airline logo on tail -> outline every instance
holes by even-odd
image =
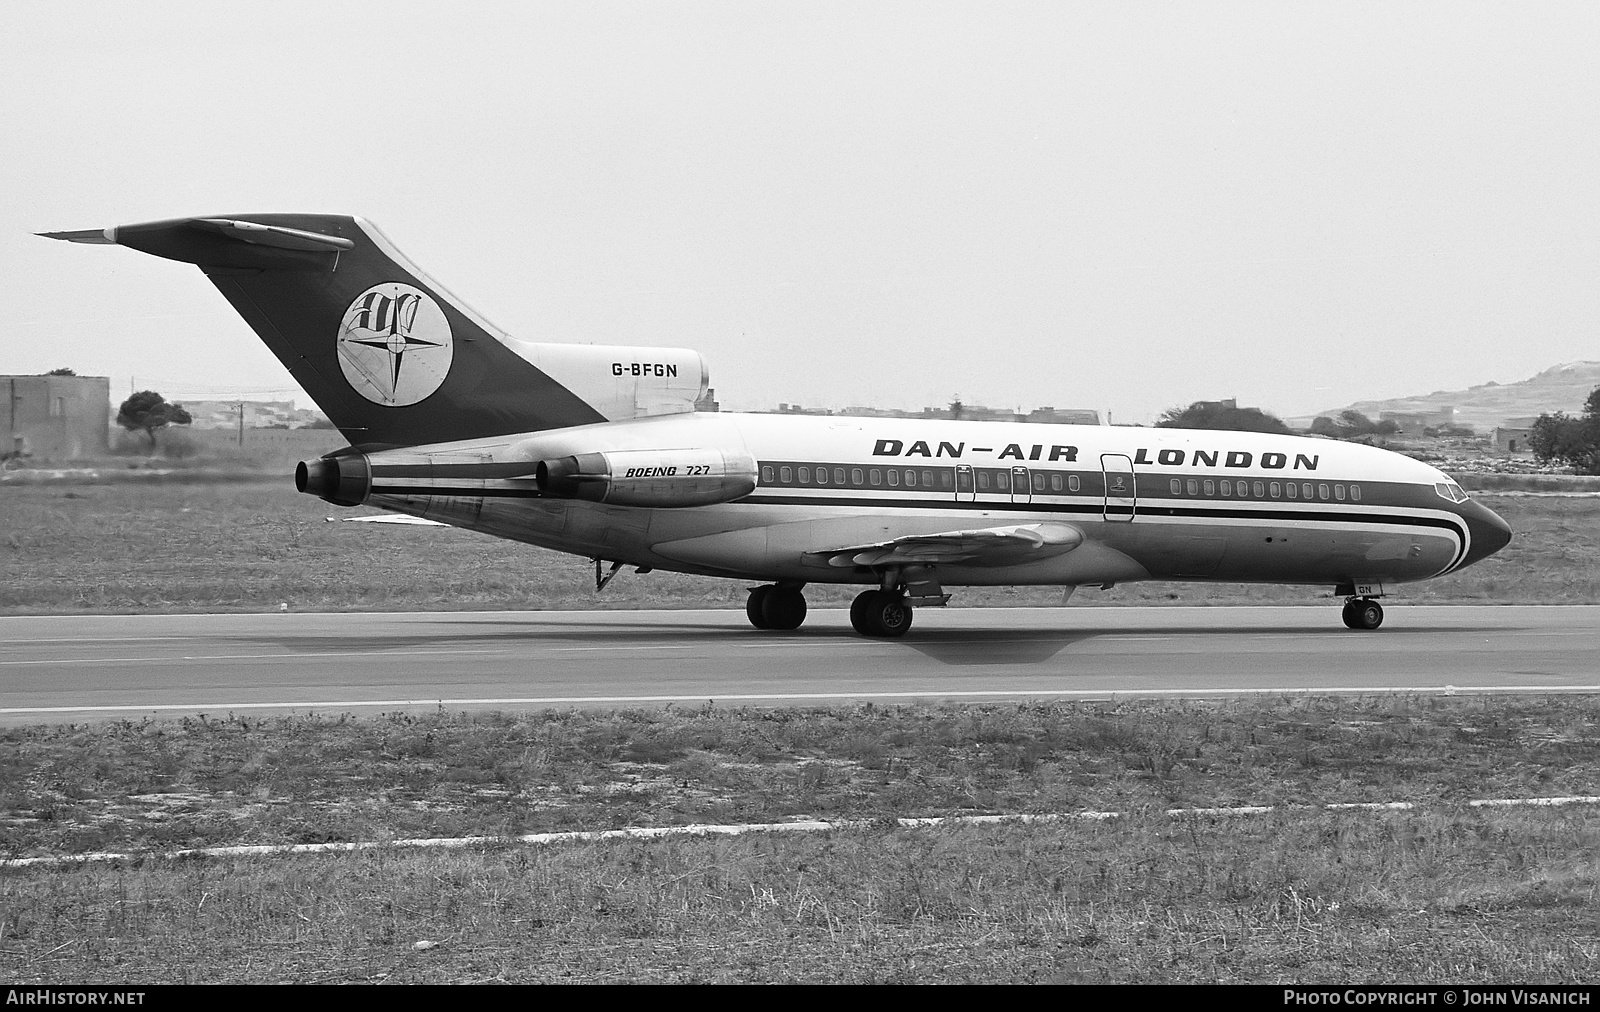
[[[372,287],[356,298],[344,313],[337,339],[338,355],[343,374],[353,389],[375,404],[398,407],[416,404],[431,395],[443,384],[453,359],[453,334],[445,314],[431,296],[416,288],[402,283],[386,283]]]

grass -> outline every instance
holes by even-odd
[[[1480,798],[1600,793],[1600,701],[1581,697],[1374,697],[1362,699],[1018,704],[1006,706],[927,706],[545,712],[529,714],[235,717],[14,728],[0,731],[0,849],[4,855],[523,833],[636,826],[911,817],[994,812],[1056,812],[1391,801],[1458,803]]]
[[[1600,700],[1569,697],[1389,698],[618,712],[198,720],[11,729],[0,736],[0,803],[10,853],[729,821],[957,814],[978,811],[1123,809],[1124,820],[910,831],[886,826],[808,836],[774,835],[257,859],[138,860],[124,864],[0,871],[0,967],[12,981],[930,981],[1587,981],[1600,972],[1600,811],[1467,808],[1463,801],[1491,795],[1595,793],[1600,776]],[[1417,812],[1328,812],[1296,807],[1253,818],[1167,818],[1167,806],[1392,800],[1402,796],[1425,806]]]
[[[1116,823],[678,840],[442,854],[373,852],[354,856],[141,864],[0,877],[0,952],[12,981],[227,982],[1028,982],[1588,982],[1600,971],[1600,939],[1595,924],[1597,825],[1572,813],[1468,813],[1428,815],[1289,815],[1246,822],[1133,819]]]
[[[583,559],[457,530],[327,523],[325,518],[350,513],[294,491],[287,479],[254,482],[0,486],[0,613],[276,610],[282,602],[297,610],[520,609],[697,607],[741,607],[748,584],[660,572],[640,576],[627,571],[598,596],[593,589],[591,563]],[[1600,603],[1600,499],[1481,496],[1511,523],[1517,536],[1506,550],[1456,575],[1399,588],[1399,600],[1432,603]],[[1152,583],[1123,585],[1107,592],[1086,587],[1072,604],[1308,604],[1326,601],[1332,588],[1213,584]],[[1059,605],[1060,588],[954,588],[957,605]],[[844,606],[858,588],[813,585],[806,593],[815,607]]]

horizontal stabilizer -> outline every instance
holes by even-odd
[[[885,542],[806,553],[825,559],[828,565],[839,568],[858,566],[964,564],[981,566],[1013,564],[1063,554],[1077,547],[1083,540],[1083,533],[1070,525],[1042,523],[906,536]]]
[[[450,525],[427,519],[404,514],[383,514],[377,515],[338,518],[332,517],[325,518],[327,522],[367,522],[385,524],[430,526],[445,527]]]
[[[115,229],[88,229],[86,230],[77,230],[35,233],[39,236],[77,243],[115,245],[116,241],[114,235]]]
[[[192,223],[193,227],[214,231],[231,238],[254,244],[297,250],[320,251],[340,251],[352,249],[355,244],[350,239],[280,226],[266,225],[248,221],[220,218],[200,218]]]

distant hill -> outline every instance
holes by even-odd
[[[1444,407],[1455,407],[1456,424],[1470,426],[1482,433],[1506,424],[1508,419],[1528,417],[1559,410],[1572,414],[1580,412],[1589,393],[1600,386],[1600,362],[1585,361],[1557,365],[1523,381],[1505,384],[1488,383],[1457,391],[1437,391],[1428,395],[1376,401],[1363,401],[1347,406],[1376,420],[1383,411],[1414,412],[1436,411]],[[1318,414],[1333,416],[1345,408],[1335,408]]]

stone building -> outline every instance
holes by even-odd
[[[50,375],[26,376],[0,376],[0,390],[6,398],[0,406],[0,454],[11,455],[21,453],[43,460],[65,460],[108,453],[111,416],[109,377]]]

